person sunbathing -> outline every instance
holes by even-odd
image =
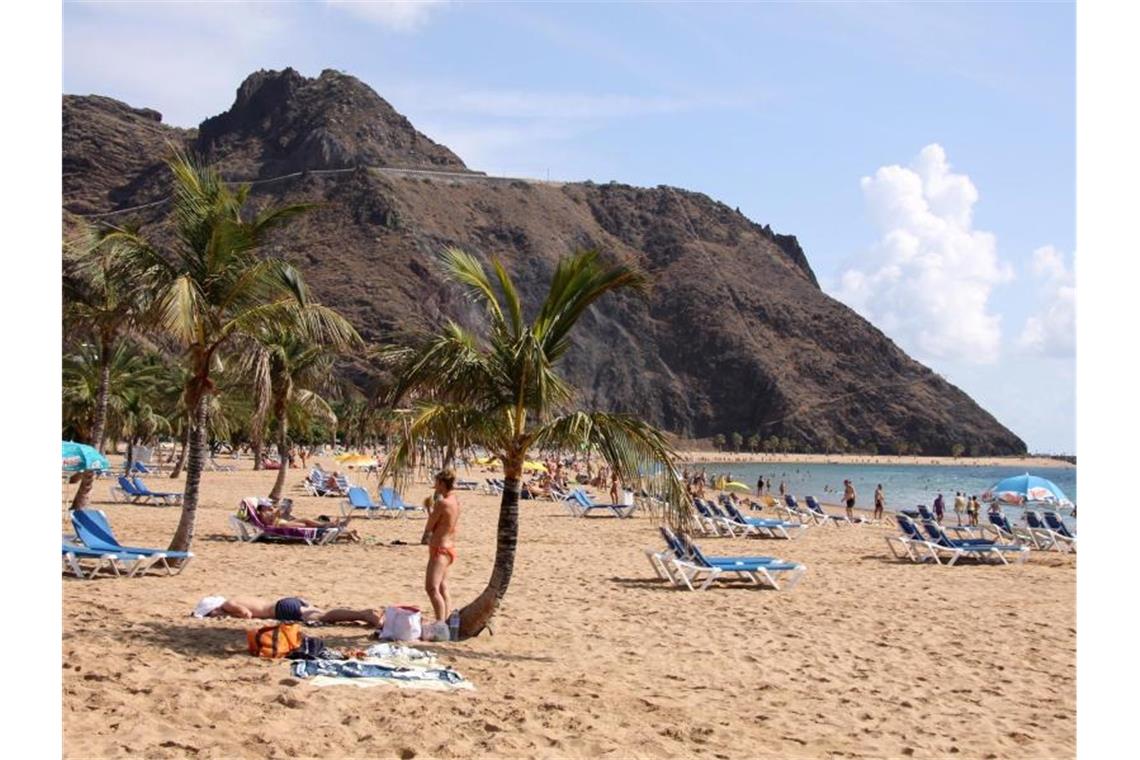
[[[274,601],[253,597],[236,597],[231,599],[218,595],[201,598],[191,615],[198,618],[232,617],[246,619],[273,619],[289,622],[329,624],[360,622],[375,628],[383,627],[384,617],[382,612],[371,609],[356,610],[340,608],[325,611],[298,597],[287,597]]]
[[[282,515],[280,508],[276,508],[269,504],[261,503],[257,508],[259,518],[263,524],[272,527],[294,527],[325,528],[336,527],[344,529],[347,525],[348,517],[338,522],[313,520],[305,518],[287,518]],[[361,539],[355,530],[343,530],[338,538],[343,537],[352,542],[359,543]]]

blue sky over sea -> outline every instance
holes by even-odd
[[[502,3],[103,3],[64,5],[64,92],[102,94],[161,111],[168,123],[189,127],[229,107],[238,83],[254,69],[293,67],[310,76],[332,67],[361,78],[432,138],[449,146],[473,169],[514,176],[672,185],[704,192],[777,231],[797,235],[824,289],[865,315],[907,351],[965,390],[1038,451],[1075,452],[1075,10],[1069,3],[793,4],[706,3],[546,4]]]

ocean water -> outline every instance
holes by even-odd
[[[871,509],[874,504],[874,492],[877,484],[883,484],[887,510],[913,509],[918,504],[930,506],[940,492],[943,496],[947,513],[952,514],[953,498],[956,491],[979,496],[987,489],[1006,477],[1025,474],[1026,468],[1006,467],[840,464],[801,464],[696,463],[689,465],[689,470],[704,468],[711,475],[724,472],[754,488],[759,477],[770,479],[772,493],[778,495],[779,482],[784,481],[788,493],[792,494],[802,503],[805,496],[812,495],[824,503],[839,504],[842,498],[844,478],[853,481],[857,494],[856,507]],[[1031,468],[1028,473],[1050,480],[1059,487],[1073,503],[1077,503],[1076,468]],[[1006,510],[1011,516],[1020,516],[1021,510],[1008,506]]]

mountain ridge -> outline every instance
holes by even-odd
[[[580,247],[598,248],[607,257],[635,262],[653,276],[649,295],[617,294],[594,307],[584,318],[565,372],[586,405],[639,414],[674,432],[693,437],[735,433],[782,438],[819,451],[852,447],[948,453],[956,443],[977,455],[1025,453],[1025,444],[960,390],[903,353],[884,333],[823,292],[796,237],[781,234],[700,193],[670,187],[640,188],[617,183],[544,183],[486,177],[470,170],[457,155],[422,134],[376,93],[354,77],[328,70],[312,80],[289,70],[254,73],[239,87],[233,107],[188,131],[162,125],[157,113],[96,96],[64,96],[65,233],[80,223],[80,214],[106,213],[162,198],[166,141],[192,149],[231,176],[266,179],[297,172],[297,177],[254,186],[253,203],[313,202],[320,204],[273,242],[279,252],[301,264],[316,296],[345,313],[368,339],[380,341],[407,330],[429,329],[450,317],[472,325],[479,315],[434,271],[433,256],[443,245],[456,245],[484,257],[502,257],[518,280],[529,309],[537,304],[558,256]],[[160,229],[166,212],[161,204],[122,215]],[[409,169],[440,170],[452,176],[398,174]]]

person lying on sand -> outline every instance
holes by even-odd
[[[383,612],[371,609],[355,610],[340,608],[324,611],[297,597],[288,597],[273,601],[255,597],[244,597],[228,598],[216,595],[204,597],[196,606],[191,615],[198,618],[213,617],[230,617],[248,619],[275,619],[279,621],[330,624],[353,622],[362,622],[374,628],[382,628],[384,620]]]

